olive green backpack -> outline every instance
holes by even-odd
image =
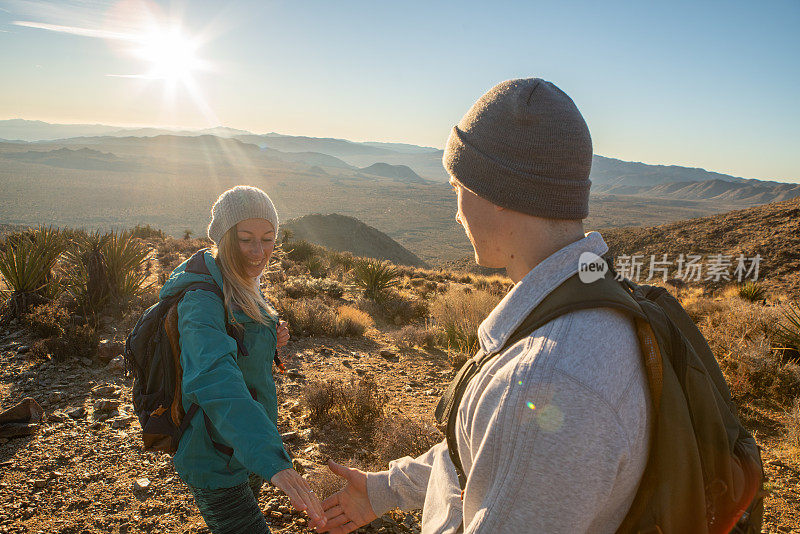
[[[602,279],[584,284],[576,274],[557,288],[538,305],[497,352],[485,354],[480,351],[465,363],[449,386],[436,409],[436,419],[445,432],[451,459],[456,467],[462,491],[467,482],[459,456],[454,432],[457,410],[467,384],[491,358],[560,315],[582,309],[601,307],[618,309],[631,315],[635,323],[653,406],[653,421],[648,462],[632,505],[618,532],[623,533],[760,533],[763,513],[763,471],[759,449],[754,439],[740,423],[723,376],[706,340],[676,299],[663,288],[636,284],[626,279],[617,281],[611,268]]]

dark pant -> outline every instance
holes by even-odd
[[[204,489],[190,486],[197,505],[207,525],[213,534],[266,534],[270,533],[264,517],[258,506],[258,497],[264,480],[256,475],[251,475],[249,481],[230,488],[211,489]]]

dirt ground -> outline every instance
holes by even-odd
[[[134,533],[138,532],[193,533],[208,532],[187,487],[178,479],[169,456],[142,451],[140,430],[130,407],[130,381],[119,368],[99,361],[52,362],[32,359],[25,348],[29,341],[21,330],[13,329],[0,335],[0,410],[31,396],[44,408],[47,418],[32,435],[0,442],[0,533]],[[305,382],[318,378],[374,377],[388,398],[389,412],[433,424],[433,408],[453,373],[445,353],[400,350],[378,335],[354,340],[311,338],[294,339],[283,352],[290,373],[278,377],[281,432],[293,432],[285,443],[312,480],[319,479],[327,456],[344,463],[356,462],[367,453],[362,442],[325,427],[317,428],[310,424],[304,410],[296,404]],[[749,416],[758,429],[768,478],[764,532],[800,532],[800,472],[770,448],[777,446],[782,414],[754,411]],[[307,533],[305,515],[292,511],[286,498],[274,488],[265,486],[259,501],[273,532]],[[419,532],[420,511],[412,513],[394,513],[361,530],[365,532]],[[136,480],[149,479],[148,487],[137,489]],[[330,483],[317,486],[320,492],[331,491]]]

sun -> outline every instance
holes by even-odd
[[[134,56],[148,63],[150,68],[145,77],[149,79],[162,80],[172,83],[179,82],[186,84],[191,80],[193,73],[204,68],[203,61],[197,56],[198,42],[183,34],[179,28],[155,29],[143,35],[138,39],[140,46],[131,50]]]

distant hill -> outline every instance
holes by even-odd
[[[120,172],[141,170],[142,166],[139,162],[124,160],[111,153],[106,153],[88,148],[74,149],[63,148],[49,151],[29,151],[3,154],[4,158],[68,169],[89,170],[103,170]]]
[[[387,235],[353,217],[336,214],[325,215],[317,214],[312,214],[288,221],[282,225],[292,231],[294,240],[305,240],[338,251],[349,251],[355,255],[387,260],[397,264],[426,267],[425,263],[419,258]]]
[[[627,228],[616,228],[601,231],[613,256],[641,254],[647,259],[646,264],[648,269],[650,254],[660,259],[668,253],[668,260],[676,260],[679,254],[697,254],[705,256],[720,254],[736,256],[742,254],[749,259],[760,254],[759,279],[765,279],[769,286],[782,290],[796,297],[800,297],[800,198],[704,217],[651,227]]]
[[[404,165],[392,165],[380,162],[367,167],[360,169],[360,171],[369,174],[392,178],[401,181],[416,183],[425,183],[427,181],[414,172],[412,169]]]

